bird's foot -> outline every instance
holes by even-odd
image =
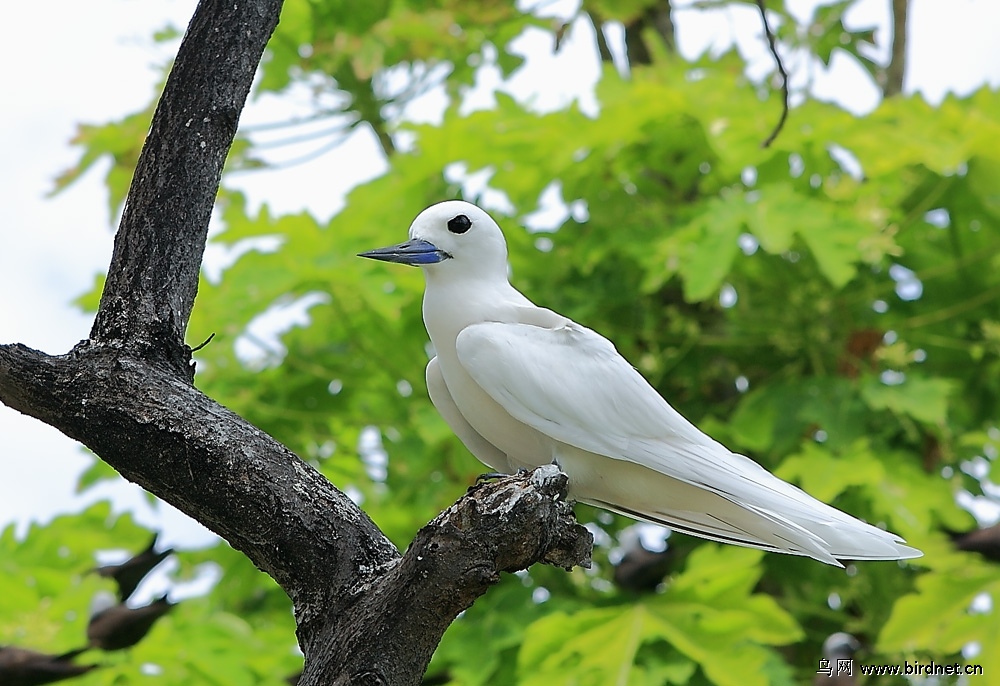
[[[493,480],[499,479],[510,475],[500,472],[488,472],[478,475],[475,480],[475,483],[478,484]]]
[[[488,473],[481,474],[477,476],[475,482],[477,485],[488,481],[495,480],[511,476],[511,474],[500,472],[486,472]],[[519,476],[524,476],[530,471],[524,468],[520,468],[513,474]]]

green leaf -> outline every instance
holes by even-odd
[[[859,259],[859,246],[862,240],[873,233],[873,229],[844,209],[801,194],[788,182],[768,185],[760,190],[760,198],[748,216],[749,227],[764,249],[775,254],[786,252],[792,247],[792,235],[798,235],[809,248],[822,274],[836,287],[842,287],[855,276]]]
[[[923,575],[917,582],[917,591],[904,597],[897,602],[891,616],[878,637],[878,648],[882,651],[908,654],[931,654],[951,657],[946,661],[962,662],[961,653],[966,646],[973,643],[978,644],[980,652],[969,662],[981,665],[985,674],[994,674],[1000,667],[1000,619],[992,606],[993,600],[981,600],[989,605],[975,605],[973,600],[989,598],[995,599],[1000,591],[1000,581],[993,566],[972,556],[951,553],[953,560],[947,569],[937,573]]]
[[[739,251],[737,239],[743,228],[747,212],[744,199],[740,196],[733,196],[722,199],[712,199],[705,211],[692,223],[678,231],[679,236],[691,236],[687,241],[679,272],[684,277],[685,297],[688,301],[695,302],[706,299],[717,293],[730,271],[734,259]]]
[[[919,421],[931,424],[944,424],[947,416],[949,400],[955,386],[950,380],[941,378],[927,378],[910,374],[902,384],[888,385],[875,378],[869,378],[862,386],[861,392],[864,400],[873,409],[879,410],[884,409],[899,414],[907,415]]]
[[[835,455],[818,445],[811,443],[803,444],[801,452],[785,459],[775,474],[781,478],[797,483],[807,492],[824,502],[831,503],[838,496],[851,487],[879,484],[886,476],[881,463],[871,451],[866,442],[862,441],[854,445],[842,455]]]
[[[80,476],[77,481],[76,492],[81,493],[86,491],[93,486],[105,481],[115,481],[121,478],[118,473],[109,465],[96,456],[92,456],[94,461],[91,464]]]
[[[587,675],[581,683],[608,684],[652,683],[645,680],[660,669],[636,663],[648,654],[641,651],[643,645],[665,642],[698,665],[715,684],[766,684],[763,667],[773,659],[767,645],[780,645],[800,639],[802,634],[794,620],[769,597],[751,592],[760,574],[759,563],[762,555],[759,551],[703,545],[690,555],[686,571],[675,579],[666,593],[648,600],[572,613],[554,612],[528,626],[518,660],[519,684],[578,683],[567,674]],[[681,666],[674,657],[675,670]]]
[[[567,682],[557,677],[570,667],[586,675],[589,682],[595,684],[627,684],[637,650],[642,642],[656,638],[659,634],[651,629],[649,616],[644,606],[638,605],[633,607],[586,610],[570,616],[560,613],[553,613],[531,625],[525,635],[525,642],[518,656],[518,672],[523,675],[519,682],[528,685]]]

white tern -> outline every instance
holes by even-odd
[[[426,282],[422,316],[436,354],[426,367],[426,381],[431,401],[465,446],[482,462],[497,472],[509,473],[555,462],[569,478],[569,498],[707,539],[809,557],[839,567],[839,559],[908,559],[922,555],[895,535],[851,517],[773,475],[749,458],[731,451],[696,428],[669,405],[603,336],[550,310],[536,306],[509,283],[506,242],[499,226],[484,210],[464,201],[446,201],[427,208],[414,219],[406,242],[360,254],[364,257],[422,267]]]

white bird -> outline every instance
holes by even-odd
[[[536,306],[509,283],[506,242],[498,224],[480,208],[462,201],[446,201],[427,208],[414,219],[406,242],[360,254],[364,257],[422,267],[426,280],[422,316],[436,354],[425,370],[430,400],[466,447],[482,462],[497,472],[509,473],[555,462],[569,477],[569,498],[707,539],[809,557],[840,567],[839,559],[905,559],[922,555],[895,535],[865,523],[819,501],[774,476],[748,457],[732,452],[696,428],[669,405],[603,336],[550,310]]]

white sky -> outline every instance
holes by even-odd
[[[5,9],[11,29],[0,43],[0,80],[5,98],[0,113],[0,204],[5,209],[0,232],[0,342],[21,342],[49,353],[64,353],[88,334],[91,319],[69,306],[108,265],[113,239],[101,180],[103,165],[59,197],[45,198],[55,175],[73,163],[79,154],[67,145],[78,122],[100,123],[133,112],[148,101],[159,73],[152,67],[167,60],[175,46],[153,46],[148,36],[169,22],[185,27],[195,3],[191,0],[51,0],[15,3]],[[165,529],[164,543],[194,545],[211,539],[209,533],[169,507],[154,513],[138,488],[126,483],[99,489],[82,498],[73,494],[76,478],[88,463],[77,444],[49,427],[0,405],[0,527],[15,521],[22,532],[29,521],[47,521],[54,513],[78,510],[86,503],[111,496],[117,508],[134,511],[142,522]],[[992,0],[912,0],[908,92],[920,91],[934,103],[949,91],[965,94],[984,83],[1000,84],[1000,42],[994,37],[1000,24],[1000,4]],[[267,201],[279,213],[307,208],[324,219],[340,208],[344,191],[382,170],[371,138],[359,134],[345,146],[312,162],[265,175],[241,177],[237,182],[257,202]],[[555,57],[544,35],[522,36],[521,48],[532,56],[532,70],[516,77],[507,89],[524,98],[533,93],[535,106],[552,108],[583,90],[584,105],[594,102],[584,92],[597,73],[594,57],[583,54],[588,38],[583,32]],[[753,7],[709,14],[687,9],[675,2],[681,50],[690,55],[708,45],[720,50],[734,39],[751,61],[751,74],[771,68]],[[848,59],[836,59],[832,75],[791,58],[799,85],[811,76],[815,94],[839,100],[854,111],[867,111],[877,103],[877,94]],[[888,21],[888,0],[865,0],[849,16],[859,24]],[[277,119],[296,106],[266,101],[244,115],[243,124]],[[487,102],[497,74],[484,72],[477,102]],[[433,118],[441,103],[432,94],[413,114]],[[554,92],[548,78],[565,84],[567,65],[576,65],[578,82]],[[793,0],[794,11],[806,18],[815,0]],[[295,158],[295,151],[280,151],[275,158]],[[412,217],[400,217],[400,236]]]

